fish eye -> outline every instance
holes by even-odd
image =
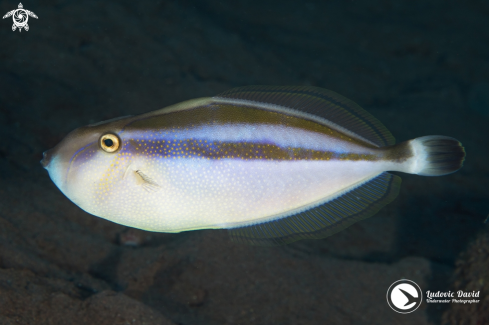
[[[114,152],[119,149],[120,145],[120,141],[119,137],[114,134],[110,133],[101,136],[99,143],[101,148],[106,152],[110,153]]]

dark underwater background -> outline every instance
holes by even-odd
[[[29,18],[30,31],[11,31],[12,18],[0,20],[0,324],[417,324],[489,324],[489,230],[484,221],[489,213],[489,1],[479,0],[260,1],[246,0],[220,1],[48,1],[23,1],[24,8],[33,11],[39,18]],[[333,90],[358,103],[385,124],[399,142],[425,135],[448,135],[462,141],[468,155],[462,170],[444,177],[426,177],[404,174],[400,196],[376,215],[328,238],[271,248],[238,245],[231,242],[225,230],[207,230],[174,234],[154,233],[131,229],[87,214],[62,195],[39,163],[43,151],[52,148],[73,128],[119,116],[140,114],[188,99],[215,95],[230,88],[248,85],[311,85]],[[386,303],[387,288],[402,277],[415,281],[423,291],[480,290],[480,303],[471,305],[422,303],[418,311],[405,315],[394,312]],[[1,1],[0,15],[17,8],[17,1]]]

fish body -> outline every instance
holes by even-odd
[[[397,196],[400,178],[385,171],[393,171],[430,175],[450,173],[460,168],[465,154],[459,142],[451,138],[439,136],[429,136],[394,145],[394,138],[376,119],[352,102],[333,92],[313,87],[281,87],[253,86],[234,89],[215,97],[191,100],[143,115],[126,117],[80,128],[72,132],[56,147],[46,153],[42,162],[54,182],[67,197],[87,212],[124,225],[152,231],[173,232],[201,229],[231,229],[232,238],[255,244],[282,244],[305,238],[320,238],[339,231],[350,224],[373,214]]]

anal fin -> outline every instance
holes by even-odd
[[[303,239],[318,239],[330,236],[342,230],[356,222],[367,218],[375,214],[383,207],[394,200],[399,192],[401,177],[385,172],[338,197],[311,209],[297,214],[279,219],[238,228],[229,229],[230,237],[237,242],[261,246],[274,246],[291,243]]]

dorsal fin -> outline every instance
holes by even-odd
[[[278,105],[316,115],[332,122],[364,138],[381,147],[395,144],[395,140],[391,133],[374,117],[354,102],[332,91],[316,87],[308,86],[247,86],[232,89],[215,96],[217,98],[222,98],[246,100],[270,104]]]

